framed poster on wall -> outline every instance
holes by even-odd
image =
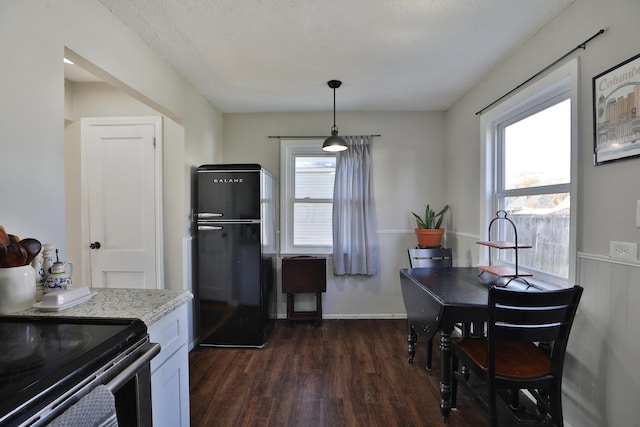
[[[598,165],[616,160],[640,156],[640,54],[639,54],[607,70],[593,78],[594,151],[594,163]]]

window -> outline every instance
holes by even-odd
[[[300,253],[305,254],[332,253],[332,225],[333,191],[336,161],[335,155],[321,150],[322,140],[312,140],[298,141],[290,140],[281,142],[281,189],[282,199],[281,228],[282,232],[281,243],[282,253]]]
[[[575,161],[575,123],[577,99],[576,90],[576,64],[571,62],[488,113],[482,120],[485,137],[485,178],[484,223],[480,225],[486,229],[490,220],[498,210],[504,210],[516,225],[519,243],[532,244],[532,249],[523,249],[518,252],[519,268],[533,273],[535,281],[564,285],[569,283],[574,274],[575,252],[575,213],[571,203],[575,185],[572,179]],[[498,235],[485,238],[514,241],[513,230],[505,221],[498,221]],[[516,261],[514,251],[495,251],[492,256],[495,263],[512,264]]]
[[[534,113],[527,112],[525,116],[512,123],[498,125],[498,177],[495,198],[496,208],[505,210],[517,226],[519,242],[533,244],[533,250],[523,250],[519,252],[519,265],[525,268],[544,271],[564,279],[568,279],[569,253],[571,117],[571,99],[566,99]],[[514,241],[512,227],[500,231],[501,240]],[[510,263],[514,262],[514,251],[501,251],[501,259]]]

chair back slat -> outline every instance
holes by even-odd
[[[570,305],[574,303],[575,295],[574,287],[564,289],[549,291],[544,291],[536,290],[526,291],[526,297],[522,297],[522,291],[511,289],[495,287],[494,297],[497,304],[506,306],[537,307],[549,307],[565,305]]]
[[[496,306],[495,318],[499,321],[507,323],[528,325],[527,324],[535,325],[540,324],[561,322],[567,319],[568,311],[571,305],[563,305],[548,307],[526,307],[520,306],[516,307],[510,306]]]
[[[453,263],[452,256],[452,248],[421,248],[419,249],[408,249],[408,253],[410,265],[411,268],[442,267],[452,267]]]
[[[566,289],[550,291],[525,291],[500,288],[492,286],[489,292],[488,348],[490,360],[495,347],[495,341],[499,340],[512,341],[526,341],[536,343],[541,342],[550,343],[554,350],[552,354],[552,369],[561,370],[568,338],[583,288],[578,286]]]
[[[496,327],[495,334],[496,338],[500,340],[511,341],[537,342],[544,341],[554,341],[561,337],[563,333],[564,325],[557,324],[553,326],[539,327],[535,329],[519,327]]]

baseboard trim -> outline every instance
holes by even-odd
[[[375,314],[323,314],[322,316],[323,320],[340,320],[338,319],[346,320],[369,319],[407,319],[407,313],[377,313]],[[278,314],[277,319],[280,320],[286,320],[286,314]]]

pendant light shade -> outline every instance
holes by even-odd
[[[336,125],[335,114],[336,110],[335,103],[335,90],[341,86],[342,82],[337,80],[331,80],[326,84],[333,89],[333,115],[334,121],[333,125],[331,129],[331,136],[326,139],[323,144],[322,149],[326,151],[334,152],[346,150],[348,147],[346,143],[343,138],[338,135],[338,129]]]

